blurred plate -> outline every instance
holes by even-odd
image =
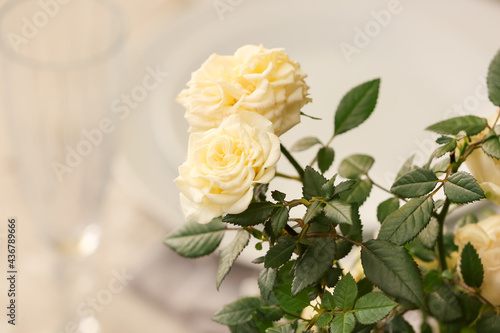
[[[376,110],[368,120],[358,128],[335,139],[333,146],[336,152],[334,171],[342,159],[353,153],[373,155],[376,161],[370,176],[382,186],[389,187],[400,165],[413,153],[418,164],[433,150],[434,135],[423,130],[430,123],[466,113],[486,116],[495,110],[487,100],[484,82],[488,64],[500,45],[495,35],[500,29],[500,2],[491,0],[399,1],[328,1],[276,0],[230,1],[221,0],[191,8],[174,24],[166,22],[164,30],[156,31],[157,35],[137,68],[143,74],[145,66],[159,66],[170,75],[134,112],[122,141],[123,154],[119,169],[123,172],[123,185],[133,193],[144,208],[171,228],[184,222],[178,202],[178,191],[173,183],[179,165],[184,161],[187,145],[187,124],[183,117],[184,109],[173,100],[184,87],[191,75],[211,53],[230,54],[244,44],[263,44],[266,48],[281,47],[310,75],[307,79],[313,101],[302,110],[306,113],[325,119],[319,122],[303,117],[303,122],[281,137],[285,145],[290,145],[301,137],[315,135],[325,142],[330,138],[333,127],[333,113],[342,96],[354,86],[377,77],[382,77],[380,97]],[[371,199],[363,206],[362,218],[376,230],[375,214],[376,204],[388,194],[374,188]],[[288,193],[290,198],[300,196],[300,185],[277,179],[271,185]],[[314,155],[313,151],[297,154],[298,159],[306,165]],[[280,161],[279,171],[294,173],[286,161]],[[224,13],[217,4],[226,4]]]

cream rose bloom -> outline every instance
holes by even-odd
[[[211,55],[200,68],[191,75],[191,79],[187,84],[188,88],[181,91],[177,98],[177,102],[183,105],[186,110],[185,117],[189,123],[191,132],[202,131],[217,127],[228,116],[244,111],[255,112],[264,116],[271,121],[276,135],[281,135],[300,122],[300,109],[310,100],[307,96],[309,88],[304,80],[307,75],[301,69],[299,64],[291,60],[287,54],[281,49],[267,49],[262,46],[247,45],[240,48],[231,56]]]
[[[475,224],[469,224],[461,228],[455,236],[455,244],[459,247],[459,253],[469,241],[474,247],[478,253],[484,268],[484,276],[483,283],[481,287],[481,295],[495,305],[500,306],[500,215],[493,215]]]
[[[275,166],[281,155],[279,138],[274,134],[272,123],[263,116],[250,112],[240,112],[223,120],[219,127],[203,132],[195,132],[190,134],[187,159],[179,168],[179,176],[174,180],[181,192],[180,196],[182,208],[187,219],[201,223],[208,223],[214,218],[226,213],[234,214],[243,212],[249,205],[252,199],[254,185],[260,183],[269,183],[275,173]]]
[[[469,156],[466,161],[466,164],[471,173],[476,179],[478,183],[484,192],[487,199],[499,205],[500,205],[500,160],[497,160],[485,154],[482,149],[476,149]],[[472,138],[473,142],[479,140],[486,135],[489,130],[486,130]],[[492,127],[497,115],[495,114],[494,116],[490,117],[488,122]]]

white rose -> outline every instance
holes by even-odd
[[[210,56],[200,69],[193,73],[186,89],[178,95],[177,101],[185,107],[186,111],[185,116],[189,123],[191,132],[207,130],[218,126],[227,116],[244,111],[256,112],[268,118],[273,124],[275,134],[279,136],[300,122],[300,109],[311,100],[307,97],[308,87],[304,80],[307,75],[300,69],[300,65],[290,59],[283,49],[266,49],[262,46],[246,45],[237,50],[233,56],[222,56],[214,54]]]
[[[477,251],[482,263],[484,271],[484,276],[483,283],[481,287],[481,295],[491,303],[498,306],[500,305],[500,215],[493,215],[476,224],[469,224],[461,228],[455,236],[455,242],[459,248],[459,253],[469,241]]]
[[[195,132],[190,134],[187,159],[179,168],[179,176],[174,180],[180,190],[181,205],[187,219],[202,223],[208,223],[214,218],[226,213],[236,214],[242,212],[247,208],[251,201],[255,184],[262,183],[269,183],[275,173],[275,166],[281,156],[279,139],[274,133],[271,122],[264,117],[252,112],[241,112],[223,120],[218,128],[214,128],[204,132]]]
[[[476,179],[478,183],[484,192],[488,200],[500,205],[500,160],[497,160],[485,154],[482,149],[475,149],[469,156],[466,161],[466,164],[471,173]],[[488,129],[478,135],[473,137],[473,141],[476,141],[487,135]],[[489,118],[489,124],[492,126],[497,114]]]

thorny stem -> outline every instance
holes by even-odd
[[[498,313],[500,310],[497,306],[494,305],[474,289],[468,286],[464,283],[460,281],[458,281],[458,285],[468,292],[471,293],[473,293],[474,296],[480,299],[483,303],[487,304],[494,309]]]
[[[395,195],[392,192],[379,184],[373,181],[373,179],[371,179],[368,175],[367,173],[366,175],[367,179],[369,179],[373,185],[374,186],[392,195]]]
[[[299,181],[301,181],[300,177],[294,176],[289,175],[277,172],[276,171],[275,176],[278,177]]]
[[[447,268],[446,256],[444,246],[444,240],[443,236],[444,230],[444,224],[445,218],[447,214],[451,203],[449,199],[447,197],[440,213],[437,217],[437,220],[439,224],[439,228],[437,240],[437,248],[439,256],[439,259],[441,270],[442,271],[446,270]]]
[[[282,144],[281,147],[280,145],[282,154],[285,156],[295,169],[299,175],[299,180],[302,180],[304,176],[304,170],[300,165],[290,153]]]
[[[294,229],[287,224],[285,227],[285,230],[292,236],[297,236],[298,234]]]

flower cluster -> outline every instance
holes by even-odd
[[[191,79],[187,84],[189,88],[183,90],[178,96],[177,101],[185,107],[186,111],[185,116],[189,123],[191,131],[204,131],[219,126],[226,117],[246,110],[263,115],[272,122],[275,134],[279,136],[300,122],[300,109],[311,100],[307,97],[308,87],[304,80],[306,76],[297,62],[292,61],[282,49],[267,49],[262,46],[247,45],[240,48],[231,56],[224,56],[212,54],[199,70],[193,73]]]
[[[181,192],[181,205],[187,219],[202,223],[208,223],[214,218],[226,213],[241,213],[250,205],[255,184],[266,184],[273,178],[276,164],[280,157],[280,141],[278,137],[300,121],[300,108],[310,100],[307,96],[308,87],[303,79],[307,76],[300,68],[299,64],[289,59],[282,49],[266,49],[262,46],[247,45],[238,49],[233,56],[212,55],[192,76],[187,88],[180,93],[177,100],[186,108],[185,116],[190,125],[190,135],[187,160],[179,169],[180,175],[175,181]]]
[[[178,101],[185,106],[191,132],[187,156],[175,181],[180,190],[181,205],[188,222],[165,238],[165,244],[184,257],[195,258],[213,253],[221,244],[226,231],[236,236],[220,249],[216,283],[218,289],[240,254],[254,237],[256,250],[264,252],[253,263],[263,266],[258,278],[260,296],[241,298],[227,305],[213,316],[213,320],[229,327],[232,332],[316,332],[320,333],[335,332],[500,332],[500,215],[490,215],[479,222],[475,213],[464,213],[452,228],[448,218],[452,211],[464,212],[460,207],[485,199],[500,204],[500,109],[489,119],[473,115],[450,118],[433,124],[425,129],[437,134],[435,150],[425,164],[415,164],[412,157],[404,163],[390,187],[381,186],[371,172],[375,157],[358,153],[343,157],[336,170],[328,176],[336,157],[334,149],[335,138],[357,128],[369,118],[378,103],[380,78],[367,81],[347,91],[334,112],[334,128],[326,144],[313,134],[298,139],[289,152],[278,137],[299,122],[301,107],[309,101],[303,71],[279,49],[267,50],[261,46],[241,47],[233,56],[212,55],[192,76],[187,88],[180,93]],[[379,231],[367,240],[363,228],[366,213],[359,208],[370,199],[374,187],[382,189],[387,197],[377,204],[376,219],[380,222]],[[488,96],[495,106],[500,107],[500,51],[492,62],[488,71]],[[268,191],[267,185],[276,175],[299,184],[302,193],[292,199],[278,190]],[[306,166],[294,158],[293,151],[315,150],[314,160]],[[282,154],[290,163],[297,174],[276,173],[275,167]],[[416,308],[419,312],[420,328],[406,321]],[[350,265],[351,258],[358,258],[356,266]]]

